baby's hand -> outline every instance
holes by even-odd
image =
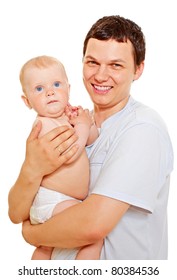
[[[77,112],[77,116],[74,115],[70,117],[70,120],[69,120],[72,125],[83,124],[87,125],[89,128],[94,124],[94,120],[92,115],[88,109],[84,109],[80,106],[78,106]]]
[[[68,104],[65,109],[65,113],[69,119],[73,117],[79,116],[78,115],[78,110],[79,106],[72,106],[69,104]]]

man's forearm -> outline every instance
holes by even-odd
[[[30,172],[27,167],[23,165],[19,175],[16,182],[9,192],[9,198],[8,196],[9,204],[9,216],[12,222],[17,223],[19,223],[29,218],[29,211],[33,201],[35,195],[38,190],[42,178],[40,177],[35,176],[35,172]]]
[[[81,247],[90,244],[92,244],[104,238],[114,227],[118,222],[129,207],[129,205],[123,202],[113,199],[98,195],[90,195],[86,200],[81,203],[68,208],[62,212],[51,218],[43,224],[37,225],[32,225],[28,222],[24,223],[23,228],[23,235],[26,241],[31,244],[35,246],[45,246],[63,248],[68,248]]]
[[[78,247],[93,243],[89,236],[89,231],[85,234],[86,227],[85,223],[82,218],[78,224],[77,220],[78,220],[77,216],[77,212],[80,212],[76,205],[69,208],[60,213],[46,221],[45,223],[37,225],[30,225],[30,222],[26,223],[30,229],[30,230],[27,229],[28,232],[24,231],[23,233],[25,240],[36,247],[41,246],[57,247],[64,248],[71,248]],[[83,228],[78,225],[82,223]],[[73,219],[74,215],[76,217]]]
[[[40,185],[42,179],[45,175],[50,174],[65,163],[74,156],[78,149],[78,148],[75,144],[70,150],[69,147],[77,140],[77,136],[75,135],[74,130],[66,126],[57,127],[42,137],[38,138],[42,123],[38,122],[36,126],[34,126],[27,140],[26,151],[26,155],[25,160],[22,166],[20,173],[16,182],[12,188],[9,193],[9,216],[13,223],[18,223],[28,219],[29,215],[29,211],[35,195]]]

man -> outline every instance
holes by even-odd
[[[94,105],[94,116],[96,124],[100,131],[100,136],[92,146],[88,148],[88,154],[90,161],[91,176],[90,181],[90,194],[83,202],[64,211],[40,226],[31,226],[29,222],[25,222],[23,228],[24,238],[30,243],[36,246],[40,245],[65,248],[72,248],[94,243],[103,238],[104,242],[100,259],[167,259],[167,208],[170,174],[173,167],[173,152],[167,130],[162,120],[156,112],[136,101],[130,95],[130,91],[133,81],[137,81],[143,72],[145,55],[145,39],[140,27],[133,22],[120,16],[108,16],[100,19],[93,25],[87,35],[84,43],[83,72],[83,78],[85,86]],[[57,165],[56,160],[52,159],[51,147],[54,139],[54,147],[58,147],[63,153],[65,144],[60,145],[62,137],[55,138],[57,134],[48,134],[48,139],[43,139],[43,148],[39,148],[38,131],[37,127],[28,139],[27,154],[21,173],[9,195],[9,212],[12,220],[21,221],[28,218],[28,211],[43,176],[51,172]],[[21,218],[20,202],[23,198],[27,205],[25,214]],[[14,218],[11,213],[17,204],[19,211]],[[57,259],[57,248],[53,253],[53,259]],[[38,162],[39,167],[33,171]],[[36,155],[32,150],[33,145]],[[49,152],[46,151],[49,145]]]

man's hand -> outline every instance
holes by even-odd
[[[40,120],[32,130],[27,140],[26,145],[26,156],[25,160],[24,165],[31,173],[33,177],[37,176],[42,177],[49,174],[53,172],[62,165],[70,159],[77,151],[78,147],[73,145],[71,149],[68,149],[78,138],[73,129],[66,126],[57,127],[48,133],[43,136],[39,138],[38,137],[42,125]]]
[[[28,220],[27,220],[23,222],[22,225],[22,233],[23,237],[27,243],[36,247],[40,246],[39,245],[32,242],[32,234],[33,228],[36,226],[40,226],[38,225],[31,225],[30,221]],[[30,238],[28,236],[29,234]]]
[[[14,185],[11,189],[9,193],[8,199],[9,205],[9,216],[12,222],[19,223],[27,219],[28,219],[31,205],[38,190],[42,179],[45,175],[50,174],[62,165],[68,162],[76,153],[78,149],[78,145],[74,144],[78,137],[75,133],[74,129],[64,126],[58,127],[43,136],[39,138],[38,137],[42,126],[41,122],[38,122],[31,132],[27,140],[26,145],[26,156],[19,175]],[[71,144],[73,146],[70,148]]]

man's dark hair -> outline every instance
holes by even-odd
[[[115,15],[111,16],[105,16],[94,23],[91,28],[87,34],[84,42],[83,53],[84,56],[86,51],[86,50],[89,39],[92,38],[100,40],[104,40],[104,41],[112,39],[116,40],[118,42],[127,42],[127,40],[131,41],[132,44],[134,49],[134,60],[136,65],[140,65],[140,63],[144,61],[145,57],[145,40],[144,35],[141,29],[137,24],[130,20],[125,18],[118,15]]]

